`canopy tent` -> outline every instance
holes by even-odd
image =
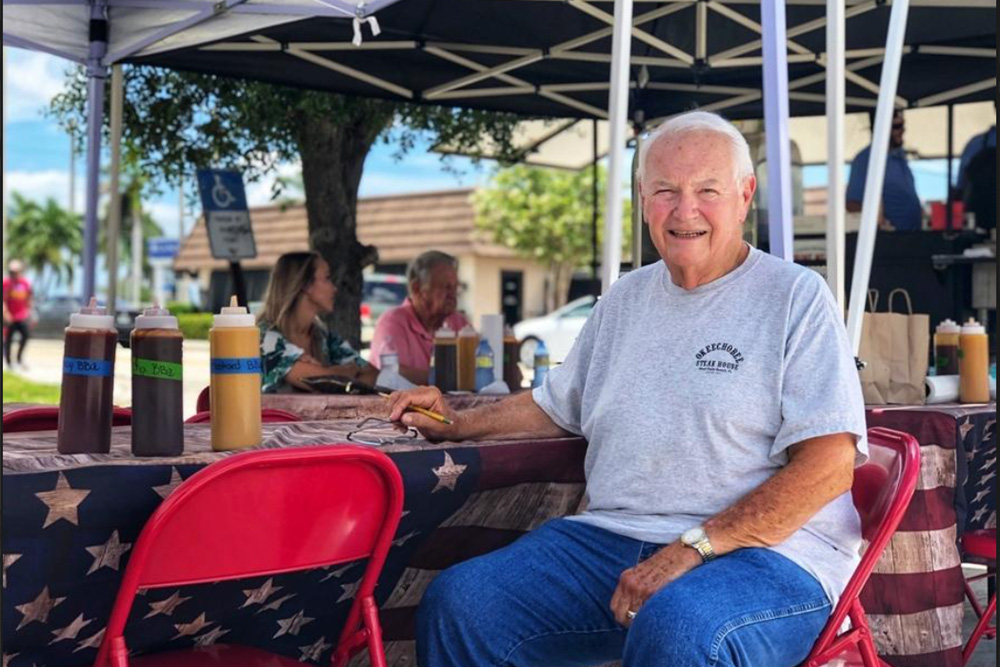
[[[36,41],[75,26],[90,39],[85,59],[92,75],[91,154],[88,207],[89,291],[93,288],[98,131],[103,99],[102,75],[108,63],[120,61],[252,79],[354,95],[545,116],[611,119],[612,146],[624,146],[624,117],[642,125],[695,106],[724,112],[731,118],[760,118],[766,91],[767,122],[775,137],[787,135],[786,115],[818,115],[829,109],[871,109],[881,100],[876,145],[888,142],[888,105],[917,106],[992,99],[996,86],[996,9],[993,0],[898,0],[889,7],[883,0],[845,0],[807,0],[759,4],[758,0],[614,0],[592,0],[403,0],[363,3],[319,1],[306,7],[290,2],[155,0],[4,0],[4,43],[60,53],[81,62],[83,40]],[[787,141],[774,140],[768,151],[785,159],[771,159],[773,192],[788,197],[780,172],[787,161]],[[827,12],[849,22],[843,42],[826,53]],[[381,28],[338,17],[348,8],[366,17],[378,8]],[[157,19],[128,22],[124,16],[136,11],[163,12]],[[609,208],[607,246],[615,252],[615,216]],[[880,176],[868,183],[871,205],[881,196]],[[828,81],[842,81],[846,77],[845,94],[829,95]],[[616,182],[620,150],[615,150],[609,181]],[[248,15],[261,22],[254,27],[235,25]],[[830,34],[844,33],[839,19],[831,21]],[[137,31],[125,39],[118,22]],[[173,28],[152,27],[166,20],[173,20]],[[193,28],[200,29],[188,39],[180,33]]]

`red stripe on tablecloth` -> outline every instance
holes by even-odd
[[[960,567],[931,572],[910,574],[872,574],[861,595],[861,602],[867,613],[901,615],[927,611],[935,608],[946,607],[961,603],[964,598],[963,573]]]
[[[565,438],[567,439],[514,443],[508,443],[501,447],[482,447],[477,450],[481,460],[481,473],[477,489],[482,490],[501,488],[517,483],[549,482],[554,483],[580,483],[585,482],[583,464],[588,443],[581,438]]]
[[[432,537],[425,542],[409,562],[409,567],[430,570],[441,570],[468,559],[485,554],[508,545],[523,535],[524,531],[489,528],[470,526],[462,527],[441,527],[434,531]]]
[[[879,656],[882,660],[893,667],[963,667],[961,647],[927,654],[903,656]]]
[[[954,507],[955,495],[955,489],[951,487],[940,487],[932,489],[916,491],[897,531],[913,532],[920,531],[943,530],[954,526],[956,522],[956,515]]]
[[[957,430],[958,421],[955,416],[929,410],[887,410],[871,409],[866,412],[867,427],[884,427],[910,434],[922,445],[936,445],[949,449],[955,449],[958,441]]]

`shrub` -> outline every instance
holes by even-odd
[[[183,313],[177,315],[179,327],[185,339],[192,340],[207,340],[213,317],[211,313]]]
[[[172,315],[177,316],[187,314],[196,313],[200,311],[192,304],[186,303],[169,302],[166,307]]]

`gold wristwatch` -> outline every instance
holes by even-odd
[[[686,546],[696,550],[702,558],[704,564],[716,558],[716,554],[713,547],[703,526],[697,526],[683,533],[680,539],[681,543]]]

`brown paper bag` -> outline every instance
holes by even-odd
[[[863,328],[859,357],[868,365],[860,373],[865,402],[872,405],[923,405],[925,400],[925,383],[929,360],[930,332],[930,316],[923,314],[914,314],[910,297],[906,290],[896,289],[889,296],[887,313],[877,313],[878,293],[873,290],[869,295],[870,312],[864,313]],[[893,300],[898,294],[905,299],[908,314],[893,313]]]

